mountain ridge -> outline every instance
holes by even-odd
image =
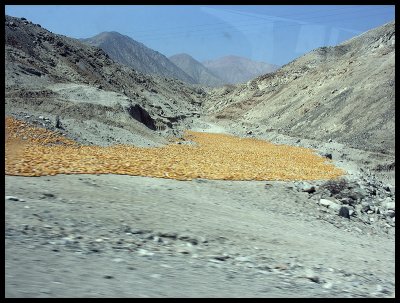
[[[79,40],[91,45],[99,47],[105,51],[109,56],[119,63],[124,64],[146,74],[159,75],[172,78],[175,78],[191,84],[195,84],[195,80],[174,64],[164,55],[125,35],[123,35],[115,31],[111,31],[109,32],[103,32],[90,38],[84,38]]]
[[[169,57],[172,62],[179,67],[194,79],[196,83],[208,86],[220,86],[226,83],[225,82],[205,67],[205,66],[188,54],[184,53],[180,53]]]
[[[203,65],[213,73],[223,80],[229,84],[234,84],[246,82],[260,75],[270,73],[280,68],[276,65],[263,62],[254,61],[247,58],[234,55],[228,55],[212,60],[207,60],[202,62]]]

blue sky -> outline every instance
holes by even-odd
[[[395,5],[389,5],[238,5],[68,5],[6,5],[5,10],[7,15],[26,18],[55,33],[75,38],[88,38],[104,31],[116,31],[128,36],[167,56],[182,53],[188,53],[199,61],[214,59],[227,55],[235,55],[279,65],[285,64],[318,47],[336,45],[368,30],[391,21],[395,19]]]

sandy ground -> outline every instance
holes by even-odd
[[[5,297],[393,297],[395,289],[395,251],[394,228],[375,218],[375,224],[367,224],[363,216],[348,218],[339,217],[336,212],[318,204],[320,196],[302,191],[305,182],[263,182],[194,180],[189,181],[113,175],[59,175],[51,177],[20,177],[6,176],[4,193],[17,199],[5,199]],[[206,121],[199,121],[193,124],[193,130],[225,132],[225,127]]]

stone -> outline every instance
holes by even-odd
[[[151,256],[155,254],[144,249],[139,249],[138,252],[139,255],[142,256]]]
[[[333,287],[333,283],[331,282],[326,282],[322,287],[325,289],[331,289]]]
[[[389,210],[385,212],[386,217],[390,217],[391,218],[395,217],[395,211],[391,210]]]
[[[195,238],[189,235],[183,234],[178,237],[179,240],[185,241],[194,245],[197,245],[199,241]]]
[[[331,201],[326,199],[320,199],[319,203],[320,205],[328,208],[332,203],[335,203]]]
[[[150,230],[136,229],[132,229],[128,226],[129,227],[124,227],[125,232],[129,232],[133,234],[144,234],[149,233],[152,231]],[[127,231],[128,230],[130,231]]]
[[[65,245],[72,244],[74,241],[72,237],[63,237],[60,242],[62,242],[59,244]]]
[[[385,209],[391,210],[395,210],[395,202],[386,202],[385,207],[387,208]]]
[[[173,232],[160,232],[156,234],[160,237],[175,239],[173,240],[177,239],[178,235],[177,233]]]
[[[354,227],[354,230],[360,233],[363,233],[362,229],[358,228],[359,227]]]
[[[228,254],[224,253],[225,254],[214,256],[213,258],[220,261],[224,261],[230,258],[230,256]]]
[[[314,271],[310,269],[306,269],[305,273],[305,277],[313,282],[318,283],[320,282],[320,278],[319,277]]]
[[[63,128],[61,123],[59,115],[57,115],[55,121],[55,127],[61,129]]]
[[[339,216],[350,219],[350,212],[348,208],[344,206],[340,207],[339,211],[338,215],[339,213]]]
[[[189,254],[193,251],[191,249],[183,247],[180,247],[176,249],[177,252],[181,254]]]
[[[20,201],[20,199],[14,196],[5,196],[6,201],[7,200],[14,201]]]
[[[307,186],[307,185],[303,187],[302,191],[305,192],[309,193],[310,194],[316,192],[316,188],[313,186]]]
[[[251,262],[250,258],[248,257],[242,256],[238,256],[240,257],[236,257],[234,260],[236,261],[243,262]]]
[[[370,206],[369,202],[365,201],[362,201],[361,204],[361,208],[363,212],[367,212],[370,208]]]
[[[332,202],[332,203],[329,207],[329,209],[331,209],[335,211],[339,211],[341,209],[341,205],[340,205],[336,203]]]
[[[343,198],[340,199],[340,200],[342,204],[344,204],[348,205],[352,204],[352,199],[351,199],[347,197]]]

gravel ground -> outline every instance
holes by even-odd
[[[318,204],[319,198],[303,191],[304,182],[262,182],[198,180],[189,181],[113,175],[59,175],[50,177],[22,177],[6,176],[6,195],[5,206],[5,297],[393,297],[395,289],[395,253],[394,228],[364,223],[362,219],[354,217],[350,219],[339,217],[335,211]]]

